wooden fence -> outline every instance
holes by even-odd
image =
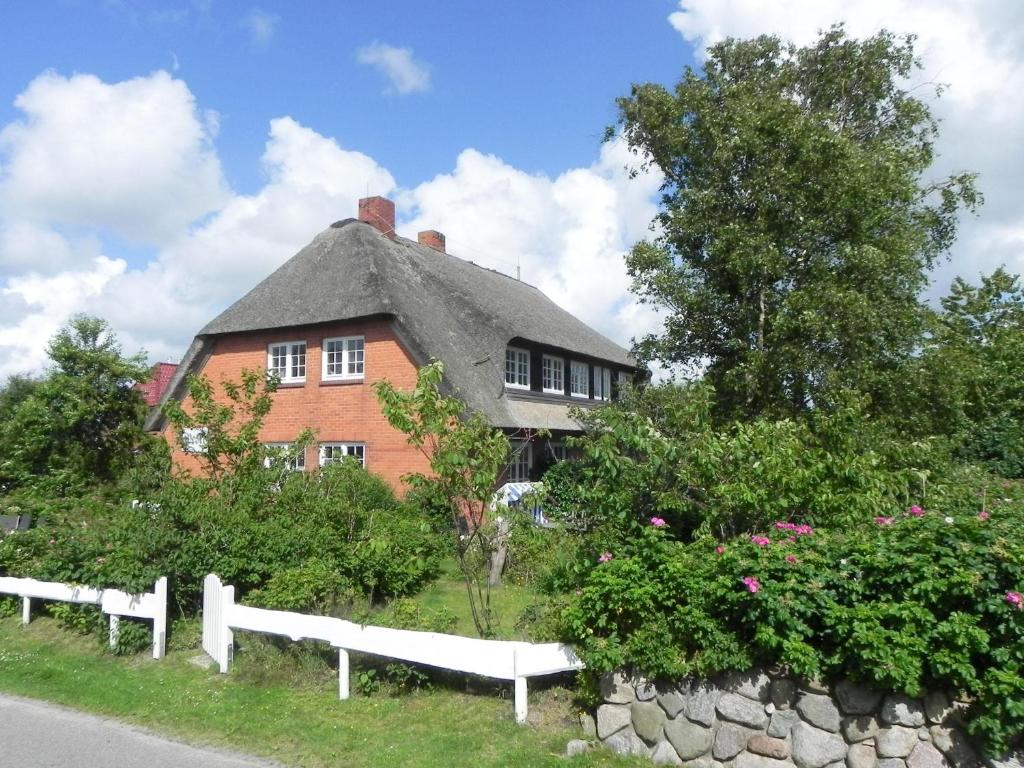
[[[22,623],[29,624],[31,617],[31,600],[36,599],[95,605],[99,606],[102,612],[109,615],[109,641],[112,648],[117,642],[120,617],[145,618],[153,621],[153,659],[160,659],[164,657],[166,644],[167,600],[167,580],[164,576],[157,580],[153,592],[134,595],[112,589],[102,589],[51,582],[45,582],[26,578],[0,577],[0,592],[19,596],[22,600]]]
[[[292,640],[315,639],[328,642],[339,650],[339,698],[349,698],[349,650],[514,682],[515,715],[518,723],[525,723],[527,715],[527,679],[531,677],[580,669],[584,666],[570,646],[556,643],[536,644],[527,642],[487,640],[438,633],[365,626],[340,619],[263,609],[239,605],[234,602],[234,587],[223,585],[217,576],[209,574],[204,583],[203,648],[218,664],[222,673],[227,673],[232,656],[233,629],[286,636]]]

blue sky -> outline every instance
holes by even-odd
[[[400,2],[206,3],[64,2],[8,3],[0,30],[3,65],[0,72],[0,124],[18,117],[11,98],[46,68],[66,75],[87,71],[110,83],[165,69],[185,80],[200,105],[221,114],[216,142],[229,184],[240,192],[254,192],[262,182],[257,161],[264,147],[269,120],[284,115],[375,158],[408,186],[445,171],[466,145],[497,155],[524,171],[552,174],[593,161],[605,126],[615,121],[614,98],[628,92],[631,81],[672,81],[692,58],[694,49],[665,22],[675,3],[660,0],[639,0],[624,14],[622,2]],[[430,90],[403,95],[391,92],[388,80],[372,67],[358,62],[357,51],[376,42],[410,50],[429,70]]]
[[[357,198],[380,193],[397,201],[399,234],[414,237],[419,229],[441,229],[451,253],[522,277],[622,345],[659,325],[659,315],[632,297],[622,256],[649,231],[661,180],[656,170],[633,178],[625,168],[634,160],[620,141],[601,144],[604,129],[615,120],[615,101],[636,81],[674,82],[717,39],[773,33],[806,45],[823,28],[841,20],[856,37],[884,28],[916,34],[925,67],[908,86],[946,83],[945,96],[932,107],[943,123],[935,174],[976,170],[987,202],[979,217],[964,219],[960,241],[934,275],[931,297],[943,293],[956,273],[972,278],[1001,264],[1024,272],[1024,212],[1018,190],[1024,164],[1024,4],[1016,0],[584,0],[572,2],[227,2],[223,0],[41,0],[0,3],[0,377],[44,366],[46,341],[73,312],[88,312],[108,319],[129,351],[145,349],[153,360],[177,360],[197,330],[337,219],[355,215]]]

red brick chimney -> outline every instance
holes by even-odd
[[[358,205],[358,219],[371,225],[391,239],[395,239],[395,203],[388,199],[378,196],[360,199]]]
[[[445,237],[442,233],[435,230],[426,230],[418,233],[418,240],[419,244],[429,247],[444,253],[446,244]]]

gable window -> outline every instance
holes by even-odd
[[[181,433],[180,439],[183,450],[187,453],[194,454],[205,453],[207,449],[207,429],[202,427],[184,428]]]
[[[528,351],[508,346],[506,350],[505,371],[505,385],[513,388],[530,389],[530,357]]]
[[[507,467],[507,482],[528,482],[530,479],[530,473],[532,465],[532,445],[525,441],[512,441],[512,450]]]
[[[285,342],[268,345],[267,370],[269,374],[276,376],[281,383],[300,383],[305,381],[306,371],[306,342],[301,341],[297,342]]]
[[[305,448],[294,447],[289,443],[269,443],[264,446],[267,453],[264,459],[264,466],[270,468],[276,464],[290,471],[305,471]]]
[[[608,367],[595,366],[594,371],[594,398],[600,400],[611,400],[611,371]]]
[[[361,443],[325,443],[320,446],[319,462],[321,466],[342,461],[347,457],[352,457],[358,461],[361,466],[365,467],[365,444]]]
[[[364,365],[365,351],[364,336],[325,339],[323,345],[322,380],[362,379],[364,375]]]
[[[572,360],[570,368],[571,372],[570,379],[571,395],[577,397],[589,397],[590,392],[589,389],[588,364]]]
[[[542,361],[542,390],[547,393],[564,394],[564,363],[562,359],[546,355],[544,355]]]

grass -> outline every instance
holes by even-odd
[[[453,633],[473,637],[478,636],[471,615],[465,582],[453,558],[445,561],[439,578],[412,599],[427,610],[446,609],[455,615],[456,623]],[[541,601],[541,595],[529,587],[506,583],[491,590],[491,605],[493,628],[497,639],[525,639],[515,627],[524,608]]]
[[[497,695],[503,688],[495,683],[488,694],[476,695],[439,687],[402,696],[357,697],[339,702],[330,669],[315,670],[307,676],[259,674],[257,654],[238,653],[232,673],[224,677],[193,663],[196,650],[174,650],[160,663],[143,656],[120,658],[105,654],[95,638],[72,635],[44,616],[23,628],[16,617],[0,619],[0,691],[45,700],[134,723],[194,743],[209,744],[270,757],[292,766],[325,766],[343,763],[348,766],[523,766],[642,766],[650,762],[618,757],[599,750],[567,762],[561,755],[568,739],[582,737],[570,724],[573,709],[568,694],[558,688],[531,693],[531,720],[541,724],[525,727],[514,724],[511,702]]]

